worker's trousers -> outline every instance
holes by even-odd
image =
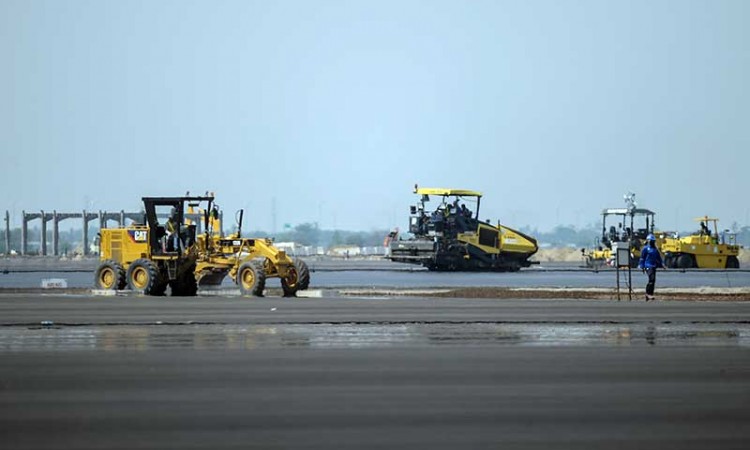
[[[656,268],[648,268],[646,269],[646,273],[648,276],[648,282],[646,286],[646,294],[649,295],[654,295],[655,286],[656,278]]]

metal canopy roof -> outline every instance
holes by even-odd
[[[415,193],[422,195],[428,195],[451,196],[461,196],[482,197],[482,192],[460,189],[435,188],[416,188]]]
[[[712,218],[708,216],[706,216],[702,217],[695,218],[692,220],[699,222],[703,221],[706,222],[712,221],[716,222],[720,219],[716,218]]]
[[[655,215],[655,212],[647,209],[639,208],[630,209],[628,208],[610,208],[602,210],[602,215],[631,215],[635,216],[646,215]]]
[[[182,197],[142,197],[142,201],[150,201],[154,203],[167,203],[178,202],[182,201],[189,202],[214,201],[214,197],[210,196],[186,196]]]

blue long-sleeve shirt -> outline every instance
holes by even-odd
[[[655,246],[647,245],[642,249],[638,267],[642,269],[655,268],[660,268],[664,267],[662,259],[658,249]]]

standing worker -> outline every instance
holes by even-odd
[[[647,244],[642,250],[638,267],[644,271],[648,276],[648,282],[646,286],[646,301],[653,300],[655,299],[654,294],[657,268],[665,268],[659,251],[656,245],[656,240],[654,234],[649,234],[647,237]]]

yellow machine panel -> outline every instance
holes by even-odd
[[[538,250],[536,243],[533,242],[524,235],[510,228],[500,225],[501,235],[501,247],[504,251],[520,253],[534,253]]]
[[[145,226],[134,226],[132,227],[113,229],[102,229],[100,232],[100,239],[101,259],[118,261],[126,270],[130,263],[140,258],[146,258],[150,257],[149,243],[149,229]]]

